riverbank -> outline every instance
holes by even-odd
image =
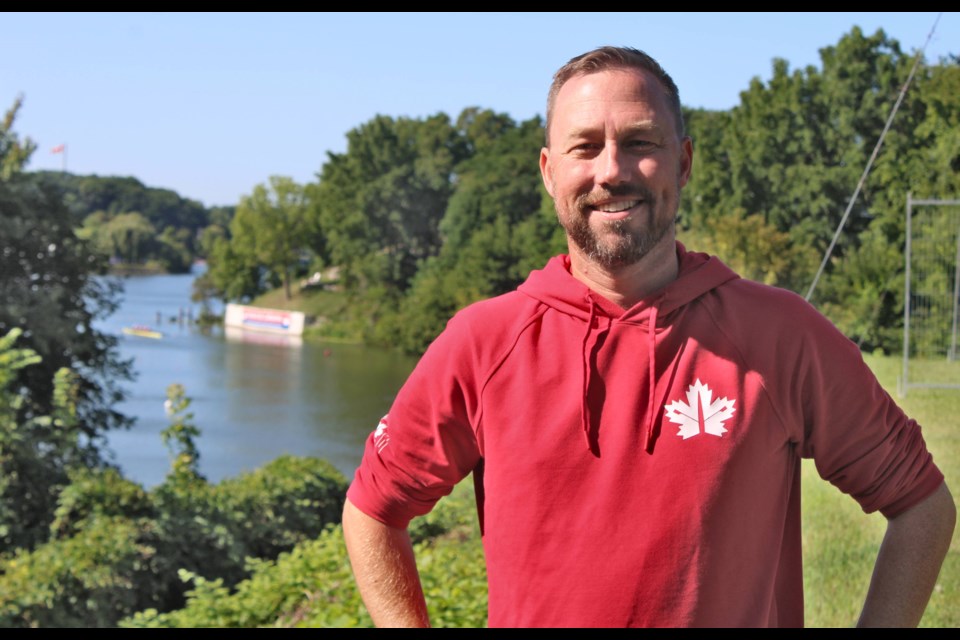
[[[307,318],[303,336],[305,340],[346,344],[364,344],[363,336],[364,322],[356,307],[350,305],[347,296],[344,292],[318,288],[302,288],[296,284],[291,289],[291,299],[287,299],[283,288],[278,288],[260,295],[250,302],[250,306],[303,312]]]
[[[108,270],[109,275],[116,276],[131,276],[162,275],[168,273],[159,263],[151,263],[153,262],[144,264],[133,264],[121,263],[111,264]]]

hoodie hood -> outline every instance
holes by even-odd
[[[681,243],[676,242],[679,267],[677,278],[658,291],[625,310],[594,292],[571,275],[569,255],[556,255],[540,270],[534,270],[518,290],[557,311],[582,321],[584,329],[581,351],[582,386],[581,423],[588,447],[595,455],[599,455],[598,435],[591,429],[591,409],[588,397],[592,379],[600,374],[596,368],[596,353],[602,348],[608,333],[617,324],[632,325],[646,331],[649,384],[644,432],[644,449],[652,454],[655,437],[655,418],[663,407],[656,406],[657,389],[656,366],[658,328],[668,327],[682,308],[723,284],[740,277],[717,258],[704,253],[687,251]]]

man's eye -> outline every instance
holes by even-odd
[[[573,147],[571,151],[574,153],[583,155],[588,154],[594,154],[598,152],[601,146],[594,143],[582,143]]]

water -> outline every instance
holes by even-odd
[[[170,456],[159,435],[170,423],[164,409],[167,387],[175,382],[183,385],[199,431],[200,471],[212,484],[254,469],[284,454],[325,458],[350,479],[359,463],[364,443],[416,362],[412,358],[390,351],[354,345],[294,343],[266,334],[224,332],[221,326],[205,333],[187,319],[199,315],[200,305],[189,300],[194,275],[157,275],[126,277],[123,301],[119,310],[98,327],[119,337],[121,357],[133,359],[137,380],[124,386],[130,395],[117,409],[136,420],[132,429],[108,433],[108,445],[126,477],[149,488],[161,482],[170,468]],[[164,337],[160,340],[122,334],[122,327],[140,324],[163,331]]]

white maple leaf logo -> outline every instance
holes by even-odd
[[[378,424],[373,435],[375,445],[376,445],[378,453],[382,451],[387,445],[390,439],[387,430],[387,416],[384,416]]]
[[[685,439],[695,436],[703,432],[719,437],[728,430],[722,424],[735,413],[734,405],[735,400],[723,398],[713,401],[713,393],[706,384],[702,384],[698,378],[695,383],[690,386],[686,394],[687,398],[687,403],[678,400],[674,401],[665,408],[665,415],[671,422],[681,425],[677,435]]]

